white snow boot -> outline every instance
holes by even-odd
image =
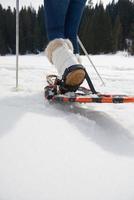
[[[76,56],[73,52],[73,47],[71,41],[67,39],[55,39],[49,43],[45,51],[46,54],[50,62],[55,65],[56,68],[60,77],[64,82],[65,86],[69,87],[68,88],[68,90],[72,88],[76,88],[84,81],[85,77],[85,70],[81,64],[79,62]]]

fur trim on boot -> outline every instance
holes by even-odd
[[[66,47],[73,51],[73,46],[70,40],[69,39],[65,39],[59,38],[61,39],[56,39],[51,41],[48,45],[45,50],[45,54],[51,63],[54,64],[52,60],[52,53],[58,48],[62,46]]]

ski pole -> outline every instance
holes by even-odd
[[[77,39],[80,46],[87,57],[89,61],[93,67],[96,72],[96,73],[100,79],[103,85],[105,86],[105,83],[97,70],[89,55],[87,52],[87,51],[81,41],[78,35],[77,38]]]
[[[16,89],[18,89],[18,69],[19,65],[18,67],[19,63],[19,0],[16,0]]]

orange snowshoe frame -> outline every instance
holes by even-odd
[[[60,81],[57,77],[56,75],[51,75],[47,76],[47,78],[48,86],[47,86],[44,88],[45,92],[45,98],[50,101],[52,102],[59,103],[70,103],[74,102],[81,103],[134,103],[134,96],[109,94],[101,94],[97,92],[96,91],[91,80],[89,76],[86,71],[86,78],[89,88],[89,89],[83,87],[79,87],[77,91],[73,92],[61,93],[60,86]]]

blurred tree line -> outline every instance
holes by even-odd
[[[45,46],[47,43],[47,36],[45,28],[44,15],[44,7],[42,6],[40,7],[39,8],[37,13],[32,7],[22,7],[19,14],[19,32],[20,54],[33,53],[38,53],[43,50]],[[10,54],[15,54],[16,48],[16,12],[15,8],[13,11],[9,6],[8,9],[3,9],[1,5],[0,6],[0,53],[1,55]]]
[[[114,53],[119,50],[125,50],[129,51],[134,56],[134,0],[120,0],[117,2],[113,1],[104,8],[103,4],[101,2],[94,7],[93,6],[92,0],[89,0],[84,12],[79,31],[79,35],[85,47],[89,53],[93,54],[108,53]],[[40,6],[37,12],[31,7],[22,7],[20,11],[20,54],[33,53],[38,53],[44,50],[48,42],[47,37],[45,25],[44,8],[43,6]],[[16,9],[12,10],[9,6],[6,10],[0,5],[0,55],[11,54],[15,54],[15,40],[16,30],[15,26],[16,20]]]

